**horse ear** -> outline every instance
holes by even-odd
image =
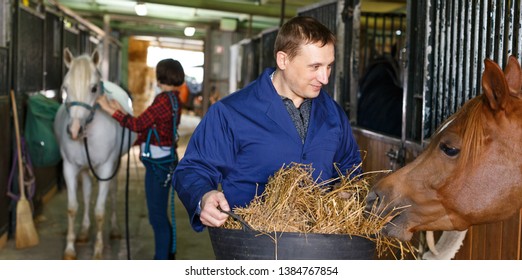
[[[514,95],[518,95],[522,87],[522,72],[521,67],[516,57],[512,55],[508,58],[508,62],[505,68],[504,73],[507,82],[511,92]]]
[[[70,68],[71,63],[74,58],[74,57],[68,48],[65,48],[64,51],[63,56],[64,62],[67,68]]]
[[[99,53],[97,49],[95,49],[92,54],[91,56],[92,60],[93,63],[97,66],[99,65],[101,61]]]
[[[493,61],[489,59],[485,59],[485,69],[483,73],[482,80],[482,84],[483,92],[486,96],[489,102],[491,109],[495,111],[504,109],[507,103],[507,99],[509,96],[509,87],[503,72],[498,65]]]

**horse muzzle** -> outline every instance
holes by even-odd
[[[73,121],[67,125],[67,133],[73,140],[77,140],[83,136],[85,132],[85,125],[81,124],[79,120],[77,119],[73,119]]]
[[[386,221],[387,221],[386,225],[382,228],[381,233],[389,237],[396,238],[402,241],[409,241],[412,237],[413,233],[409,230],[407,207],[403,207],[399,206],[406,204],[402,201],[397,203],[397,198],[393,198],[390,193],[381,191],[376,186],[367,194],[366,201],[365,212],[368,215],[372,215],[377,216]]]

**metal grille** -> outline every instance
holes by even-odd
[[[424,68],[427,72],[423,80],[424,84],[423,88],[424,96],[414,96],[413,100],[418,99],[423,99],[423,112],[419,113],[421,103],[413,101],[413,106],[417,112],[423,119],[421,131],[412,131],[413,139],[421,135],[421,140],[430,137],[439,125],[448,117],[459,109],[464,102],[481,93],[481,77],[483,69],[483,62],[485,58],[494,59],[502,68],[510,54],[514,54],[520,59],[522,42],[520,38],[521,18],[521,5],[520,0],[513,1],[507,0],[468,0],[436,1],[432,0],[429,4],[421,8],[426,10],[426,19],[417,18],[426,25],[425,46],[410,46],[427,49]]]
[[[75,29],[69,28],[65,28],[63,37],[64,41],[63,44],[63,48],[69,48],[69,49],[74,56],[76,56],[80,55],[80,46],[79,31]]]
[[[121,67],[120,49],[118,45],[110,43],[112,44],[109,44],[109,80],[117,84],[121,83],[120,82],[120,71]]]
[[[82,30],[79,35],[80,45],[80,53],[91,54],[94,50],[90,41],[90,34],[88,31]]]
[[[275,40],[278,32],[278,28],[274,30],[264,32],[261,36],[261,54],[260,63],[261,67],[260,72],[262,72],[265,68],[270,67],[274,67],[276,66],[276,62],[274,56],[274,48]]]
[[[37,15],[36,12],[23,8],[18,8],[18,14],[17,29],[15,46],[16,54],[16,71],[15,88],[19,91],[37,91],[43,89],[43,77],[42,73],[44,68],[43,65],[43,33],[44,21],[43,16]]]
[[[78,56],[79,54],[79,34],[78,30],[70,28],[64,28],[63,37],[63,49],[68,48],[70,52],[71,52],[73,56]],[[65,64],[62,64],[62,78],[67,72],[67,70]]]
[[[62,80],[62,44],[63,24],[61,18],[54,14],[47,12],[45,19],[45,34],[44,55],[45,64],[44,81],[44,89],[52,89],[57,90],[60,88]]]
[[[251,82],[257,78],[260,73],[259,64],[260,42],[260,38],[257,37],[250,40],[246,43],[241,46],[242,55],[241,76],[240,87],[242,88],[246,86]]]
[[[403,47],[406,36],[406,14],[384,13],[361,13],[360,44],[359,59],[360,73],[364,73],[370,63],[377,58],[386,55],[390,55],[398,60],[399,57],[397,52]]]
[[[8,95],[9,89],[9,78],[8,67],[9,63],[8,58],[9,52],[8,48],[2,47],[0,47],[0,96],[4,96]]]

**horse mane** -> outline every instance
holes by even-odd
[[[77,82],[82,82],[82,81],[86,82],[91,81],[91,76],[93,72],[91,71],[93,66],[92,60],[90,56],[86,54],[83,54],[73,59],[70,66],[68,73],[64,79],[72,79]],[[99,70],[94,65],[95,71],[95,75],[100,75]],[[68,94],[72,94],[76,93],[76,91],[69,91]],[[85,87],[85,85],[80,85],[80,87]],[[78,96],[75,97],[78,98]],[[80,92],[82,91],[77,91]]]
[[[439,141],[442,132],[450,126],[460,126],[459,134],[462,140],[460,153],[457,166],[458,165],[459,169],[476,163],[480,153],[485,137],[484,124],[484,118],[482,118],[482,106],[485,98],[481,95],[470,100],[459,110],[445,121],[435,133],[436,140],[431,143],[434,143],[431,148],[438,148],[436,145]]]

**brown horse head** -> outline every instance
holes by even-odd
[[[373,207],[372,211],[381,215],[388,214],[395,209],[401,209],[398,213],[383,230],[384,234],[404,240],[410,240],[414,232],[429,230],[463,230],[472,225],[499,221],[509,217],[522,207],[522,73],[520,65],[515,57],[511,56],[504,71],[493,61],[486,59],[482,82],[483,93],[465,103],[461,109],[447,120],[433,136],[427,149],[412,162],[381,180],[374,186],[367,199],[368,209]]]

